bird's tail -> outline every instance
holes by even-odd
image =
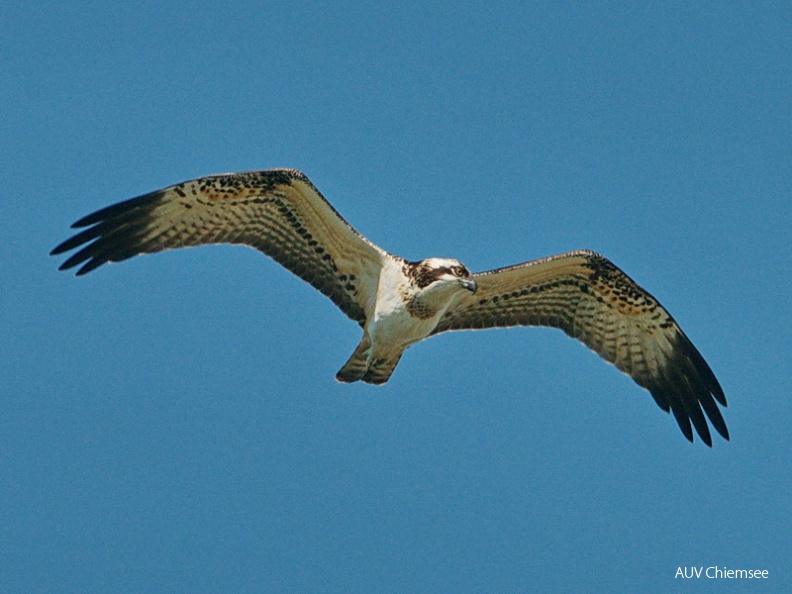
[[[336,380],[343,383],[351,383],[362,379],[366,372],[368,367],[368,351],[371,343],[364,338],[357,347],[350,358],[338,372],[336,375]]]
[[[338,382],[348,383],[358,381],[379,385],[387,382],[401,358],[402,352],[394,356],[387,358],[369,359],[370,341],[364,337],[350,358],[335,376]]]
[[[367,383],[378,385],[383,384],[389,380],[403,353],[397,355],[389,358],[377,359],[371,361],[367,371],[360,379]]]

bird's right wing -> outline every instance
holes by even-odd
[[[300,171],[281,169],[209,176],[185,182],[102,209],[77,221],[72,228],[89,227],[55,247],[53,255],[80,248],[60,266],[60,270],[82,265],[77,274],[84,274],[108,262],[118,262],[137,255],[176,248],[221,243],[242,244],[254,247],[270,257],[329,297],[345,314],[362,325],[373,309],[379,275],[386,253],[363,237],[344,220]]]

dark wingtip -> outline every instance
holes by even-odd
[[[671,409],[679,427],[686,439],[692,443],[694,441],[692,428],[689,417],[677,406],[672,406]]]
[[[162,197],[166,190],[158,191],[121,202],[101,209],[83,217],[71,225],[71,228],[81,230],[55,247],[49,255],[56,256],[77,248],[81,248],[60,266],[58,270],[67,270],[83,264],[76,273],[76,277],[84,275],[109,261],[121,261],[141,252],[140,246],[135,244],[138,238],[137,233],[146,226],[146,217]]]
[[[72,243],[73,245],[73,237],[62,242],[52,249],[49,255],[54,256],[59,255],[66,252],[73,248]]]
[[[92,259],[82,266],[75,274],[75,276],[82,276],[90,272],[105,263],[104,261]]]
[[[725,421],[718,407],[718,403],[726,407],[726,401],[723,391],[712,370],[689,339],[679,329],[672,340],[673,348],[671,356],[662,369],[647,387],[661,408],[667,410],[666,405],[670,408],[683,434],[690,442],[694,440],[693,430],[708,447],[712,447],[712,436],[709,424],[727,441],[729,436]]]
[[[711,390],[714,397],[723,407],[728,407],[727,401],[724,393],[719,383],[713,373],[712,377],[714,381],[714,385]]]

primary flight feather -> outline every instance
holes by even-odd
[[[363,328],[362,340],[336,377],[339,381],[381,384],[389,379],[403,352],[411,345],[442,331],[514,326],[547,326],[557,328],[577,339],[646,388],[663,411],[672,412],[686,439],[693,441],[692,426],[707,445],[712,443],[706,417],[721,437],[730,438],[718,405],[726,406],[725,396],[711,369],[669,313],[657,301],[605,257],[585,249],[472,275],[457,259],[433,258],[412,262],[385,252],[362,236],[337,213],[301,171],[278,169],[202,177],[188,181],[99,210],[77,221],[72,227],[85,229],[54,248],[52,256],[77,249],[61,266],[61,270],[79,266],[78,276],[107,263],[173,248],[219,243],[242,244],[255,247],[329,297],[349,317]]]

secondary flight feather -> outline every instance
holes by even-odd
[[[363,328],[362,340],[336,377],[339,381],[381,384],[389,379],[405,350],[419,341],[444,331],[515,326],[545,326],[557,328],[576,338],[650,392],[660,409],[672,412],[685,437],[693,442],[693,427],[707,446],[712,444],[708,423],[727,441],[730,435],[717,404],[727,406],[725,395],[710,367],[665,308],[604,256],[584,249],[499,269],[471,274],[459,260],[434,257],[415,262],[395,256],[372,244],[343,219],[301,171],[278,169],[202,177],[104,208],[77,221],[72,227],[84,229],[54,248],[52,256],[77,249],[61,266],[60,270],[78,267],[77,275],[85,274],[104,264],[168,249],[218,243],[241,244],[255,247],[326,295],[349,317]]]

